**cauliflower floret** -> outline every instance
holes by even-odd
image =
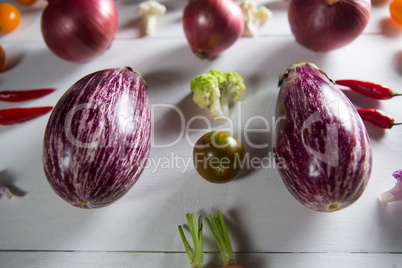
[[[255,1],[251,0],[244,0],[240,5],[244,15],[245,24],[244,33],[242,33],[246,36],[250,36],[253,37],[257,35],[258,31],[258,27],[259,28],[270,19],[271,19],[273,15],[271,11],[267,8],[263,6],[261,6],[257,8]]]
[[[156,25],[159,18],[161,16],[165,14],[167,10],[165,6],[156,1],[150,0],[138,4],[137,11],[140,14],[144,28],[144,34],[146,35],[150,35],[154,33],[156,29]]]

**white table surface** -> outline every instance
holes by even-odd
[[[169,12],[160,20],[157,31],[153,36],[141,37],[138,28],[137,1],[118,0],[119,16],[119,28],[115,40],[105,53],[89,63],[73,63],[58,58],[47,49],[40,32],[40,15],[47,2],[43,0],[34,6],[21,8],[22,20],[18,29],[9,34],[0,36],[0,43],[6,52],[8,70],[0,73],[0,90],[55,87],[58,91],[43,98],[23,103],[0,103],[1,108],[55,105],[62,94],[77,80],[87,74],[101,69],[130,66],[141,73],[149,85],[148,93],[152,108],[152,146],[149,164],[132,190],[116,203],[102,209],[86,210],[70,206],[53,192],[45,178],[42,166],[42,141],[48,115],[17,125],[0,127],[0,182],[10,184],[22,194],[9,200],[4,197],[0,199],[0,267],[190,267],[177,228],[186,223],[185,214],[189,212],[205,215],[221,210],[225,216],[238,262],[247,267],[269,268],[284,267],[402,267],[402,202],[385,205],[379,202],[378,195],[394,186],[395,181],[391,174],[402,167],[402,126],[383,131],[367,123],[374,156],[373,168],[370,182],[362,197],[353,205],[341,211],[328,214],[312,211],[298,203],[288,192],[277,173],[272,154],[272,131],[278,78],[293,61],[310,61],[315,63],[334,79],[355,78],[384,84],[402,93],[402,30],[394,28],[389,20],[388,1],[374,4],[369,24],[362,35],[346,47],[327,53],[316,53],[297,44],[290,32],[286,12],[287,1],[257,1],[271,9],[275,17],[260,29],[259,36],[254,38],[242,38],[216,59],[201,61],[192,54],[183,33],[180,16],[187,1],[163,1]],[[230,130],[244,141],[251,157],[266,158],[265,167],[250,170],[230,183],[219,185],[208,183],[198,176],[191,163],[192,145],[208,128],[208,122],[211,128]],[[189,85],[190,79],[212,68],[241,73],[247,86],[244,99],[233,108],[231,115],[232,126],[227,122],[212,122],[191,100]],[[378,108],[394,116],[397,121],[402,121],[402,98],[378,101],[347,93],[357,107]],[[208,230],[205,230],[206,267],[219,267],[220,259],[217,248]],[[268,144],[268,148],[254,150],[250,144]]]

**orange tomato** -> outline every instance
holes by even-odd
[[[2,71],[4,66],[5,60],[5,54],[4,50],[0,44],[0,72]]]
[[[38,1],[39,0],[15,0],[16,2],[22,5],[31,5]]]
[[[392,20],[401,25],[402,25],[402,0],[393,0],[390,5],[390,12]]]
[[[20,19],[20,13],[18,9],[13,5],[8,3],[0,3],[0,33],[8,33],[14,30],[19,25]]]

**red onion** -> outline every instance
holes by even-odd
[[[328,51],[340,48],[348,44],[358,37],[363,31],[369,20],[371,9],[371,4],[370,0],[291,0],[288,7],[288,17],[291,30],[297,42],[315,51]]]
[[[41,25],[42,34],[47,45],[51,51],[60,57],[67,60],[81,62],[88,61],[98,56],[106,50],[110,45],[114,37],[117,30],[118,20],[117,8],[115,0],[52,0],[48,0],[48,6],[43,10]]]
[[[201,59],[212,58],[216,56],[234,44],[239,38],[242,35],[244,27],[244,18],[241,8],[232,0],[190,0],[183,12],[183,28],[187,39],[193,52]]]

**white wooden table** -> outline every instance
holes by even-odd
[[[40,99],[16,104],[20,107],[55,105],[64,92],[77,80],[87,74],[101,69],[130,66],[141,73],[149,85],[148,93],[152,108],[152,148],[147,167],[137,183],[127,195],[112,205],[101,209],[85,210],[70,206],[54,193],[45,178],[42,166],[42,141],[48,115],[17,125],[0,127],[0,182],[12,184],[23,195],[0,199],[0,267],[190,267],[177,228],[186,223],[185,214],[189,212],[205,215],[221,210],[225,216],[238,262],[247,267],[267,268],[292,267],[402,267],[402,202],[385,205],[378,201],[379,194],[393,187],[395,181],[391,174],[402,167],[402,127],[397,126],[389,130],[381,130],[368,123],[374,158],[371,180],[364,194],[355,204],[341,211],[329,214],[312,211],[299,204],[288,192],[277,173],[272,154],[272,131],[278,78],[293,61],[310,61],[315,63],[334,79],[352,78],[382,83],[402,93],[402,31],[390,28],[388,3],[374,5],[369,24],[362,35],[347,47],[327,53],[316,53],[297,44],[290,32],[286,12],[287,1],[257,1],[271,9],[275,17],[260,29],[259,36],[254,38],[241,38],[237,43],[213,61],[201,61],[192,54],[183,33],[180,16],[187,1],[162,1],[168,8],[167,14],[161,18],[157,31],[153,36],[141,37],[138,28],[137,1],[118,0],[119,16],[119,30],[109,50],[89,63],[73,63],[58,58],[47,49],[40,32],[40,15],[47,2],[42,1],[32,7],[21,8],[22,20],[18,29],[9,34],[0,36],[0,43],[6,51],[8,70],[0,74],[0,90],[56,87],[57,92]],[[265,158],[264,167],[255,169],[227,184],[217,185],[206,182],[195,171],[192,164],[192,144],[207,130],[208,124],[198,116],[207,116],[191,100],[189,84],[192,78],[213,68],[241,73],[248,88],[244,98],[232,111],[233,130],[228,123],[210,122],[212,129],[229,129],[243,140],[247,138],[250,144],[267,144],[269,148],[249,150],[253,157]],[[353,94],[348,94],[356,106],[378,108],[394,116],[397,121],[402,121],[402,97],[384,101],[376,101]],[[219,267],[220,259],[216,246],[207,229],[205,235],[206,267]],[[17,105],[1,102],[1,108],[11,108]]]

